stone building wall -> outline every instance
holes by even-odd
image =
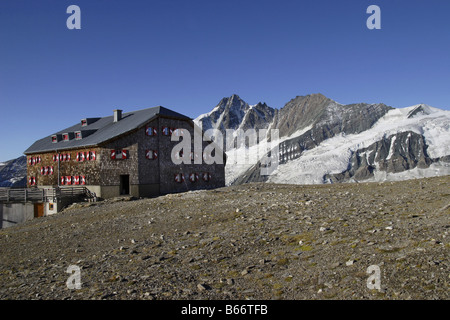
[[[82,176],[86,177],[86,185],[96,185],[100,183],[100,175],[99,166],[101,156],[97,147],[72,150],[66,150],[58,152],[49,152],[31,155],[27,156],[27,187],[40,186],[53,186],[64,185],[61,181],[61,177],[72,176]],[[87,160],[85,156],[84,161],[77,161],[77,154],[80,153],[89,154],[89,152],[95,152],[95,160]],[[35,179],[35,184],[31,184],[29,178],[32,177]],[[71,185],[75,185],[74,181],[71,181]],[[41,171],[44,167],[44,172]]]
[[[174,146],[180,143],[185,138],[181,137],[178,141],[171,141],[171,136],[160,136],[160,190],[161,194],[176,192],[181,192],[190,190],[207,189],[221,187],[225,186],[225,174],[224,165],[218,164],[207,165],[202,159],[202,164],[195,164],[193,159],[190,164],[182,164],[178,165],[174,164],[171,158],[171,153]],[[195,152],[194,145],[194,127],[190,122],[167,118],[160,117],[160,131],[164,127],[175,128],[173,129],[181,128],[188,130],[191,136],[191,152]],[[175,175],[182,174],[185,179],[180,182],[175,181]],[[196,174],[199,178],[194,182],[190,181],[189,174]],[[202,152],[209,143],[203,140],[201,136]],[[208,174],[211,178],[207,181],[203,180],[202,174]],[[202,157],[201,154],[196,156]]]
[[[133,131],[116,139],[109,141],[94,148],[86,148],[30,155],[26,158],[40,159],[40,162],[27,166],[28,177],[35,177],[37,187],[62,185],[57,176],[84,176],[86,180],[86,186],[102,198],[118,197],[123,191],[124,176],[129,176],[129,194],[138,197],[146,197],[191,190],[216,188],[225,186],[225,175],[224,164],[207,165],[203,160],[201,164],[195,164],[193,159],[190,164],[175,165],[170,157],[173,147],[180,143],[183,138],[178,141],[171,141],[171,135],[164,135],[162,130],[166,127],[173,130],[180,128],[188,130],[191,136],[191,152],[194,152],[194,128],[191,122],[177,119],[159,116]],[[95,160],[77,161],[77,154],[81,153],[85,155],[91,152],[95,152]],[[53,174],[41,174],[41,167],[53,167]],[[59,154],[66,155],[64,161],[54,161],[53,157]],[[146,155],[149,150],[156,152],[157,156],[150,160]],[[148,127],[155,129],[153,135],[145,134]],[[184,180],[177,182],[174,177],[183,175]],[[202,152],[209,143],[202,140]],[[199,178],[193,181],[188,178],[191,174]],[[126,159],[121,159],[122,150],[126,152]],[[112,149],[116,154],[116,160],[111,157]],[[203,178],[204,174],[208,177],[207,182]],[[66,156],[70,154],[70,161]]]

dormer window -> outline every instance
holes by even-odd
[[[51,136],[51,139],[52,143],[58,143],[61,139],[61,135],[59,134],[55,134]]]
[[[62,140],[65,141],[69,141],[73,139],[74,137],[74,133],[72,132],[68,132],[70,133],[63,133],[62,136]]]
[[[83,118],[85,119],[81,119],[81,126],[84,127],[85,127],[99,120],[101,118]]]
[[[81,140],[82,139],[82,135],[81,131],[76,131],[75,134],[75,139],[77,140]]]

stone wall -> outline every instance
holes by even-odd
[[[35,177],[36,181],[36,186],[54,186],[61,185],[60,177],[67,176],[86,176],[86,185],[90,184],[95,185],[100,183],[99,165],[101,158],[98,148],[82,148],[84,149],[68,150],[57,152],[50,152],[31,155],[27,156],[27,187],[32,187],[29,181],[29,177]],[[86,154],[90,152],[95,152],[96,156],[95,160],[91,160],[77,161],[77,154],[82,152]],[[41,174],[41,167],[53,168],[53,173]],[[29,161],[31,158],[38,159],[41,161],[31,166]],[[54,161],[54,157],[58,157],[58,155],[65,156],[62,161]]]
[[[181,192],[189,190],[208,189],[225,186],[225,177],[224,164],[216,164],[208,165],[202,160],[202,164],[195,164],[193,160],[188,164],[182,164],[178,165],[174,164],[171,158],[171,153],[174,146],[182,142],[185,137],[180,137],[179,141],[171,141],[171,136],[160,136],[160,190],[161,194],[165,194],[175,192]],[[189,122],[173,119],[160,117],[160,132],[163,127],[176,128],[182,128],[189,131],[191,138],[191,152],[194,152],[194,126]],[[197,174],[199,179],[194,182],[189,181],[189,174]],[[175,175],[182,174],[185,180],[180,182],[175,181]],[[210,181],[204,181],[201,176],[206,173],[210,175]],[[202,151],[210,143],[202,140]],[[203,155],[197,155],[201,158]]]

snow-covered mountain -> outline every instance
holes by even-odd
[[[26,163],[26,156],[21,156],[19,158],[7,161],[3,163],[0,163],[0,187],[26,187],[26,176],[27,172]]]
[[[226,180],[228,184],[261,181],[300,184],[369,181],[387,181],[450,174],[450,112],[438,109],[422,104],[400,109],[393,108],[382,104],[372,104],[362,103],[342,105],[320,94],[295,97],[279,110],[260,103],[252,107],[235,95],[229,98],[225,98],[209,113],[201,115],[194,121],[205,129],[216,128],[225,133],[225,129],[265,129],[270,128],[279,130],[279,163],[277,169],[269,176],[261,176],[261,154],[256,155],[257,148],[249,146],[227,150]],[[243,156],[245,152],[251,154],[256,161],[241,164],[236,160]]]
[[[252,128],[258,129],[267,128],[270,123],[272,122],[277,110],[269,107],[264,103],[259,103],[255,105],[250,105],[244,101],[237,95],[235,94],[228,98],[223,98],[216,107],[215,106],[211,112],[198,116],[194,121],[197,125],[201,125],[204,131],[211,129],[218,129],[224,133],[226,129],[241,129],[246,130]]]

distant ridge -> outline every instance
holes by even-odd
[[[263,176],[259,175],[261,163],[241,165],[231,162],[227,162],[226,172],[227,184],[236,184],[261,181],[302,184],[370,181],[387,181],[436,176],[450,174],[450,112],[422,104],[400,109],[394,108],[381,103],[376,104],[358,103],[343,105],[318,93],[304,96],[298,96],[288,102],[280,109],[273,108],[261,102],[251,106],[237,95],[222,99],[210,112],[199,116],[194,121],[205,129],[213,128],[221,130],[224,135],[226,129],[278,129],[280,138],[279,151],[280,164],[272,176]],[[228,150],[228,154],[236,154],[243,150]]]

